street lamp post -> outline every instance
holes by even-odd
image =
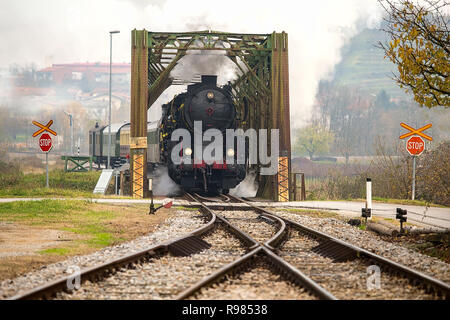
[[[72,114],[69,113],[65,111],[62,111],[68,116],[69,116],[70,121],[71,133],[71,155],[75,154],[74,153],[73,148],[73,118]]]
[[[110,31],[110,67],[109,88],[109,106],[108,127],[108,150],[107,165],[107,169],[111,168],[110,167],[111,145],[111,106],[112,86],[112,35],[118,33],[120,33],[120,31]]]

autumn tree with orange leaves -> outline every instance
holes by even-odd
[[[447,0],[434,1],[430,0],[423,0],[417,3],[410,0],[378,0],[388,14],[385,20],[387,26],[382,30],[389,34],[391,40],[387,43],[379,43],[380,47],[384,50],[386,55],[398,68],[398,74],[394,74],[394,80],[408,92],[412,92],[414,98],[420,105],[430,108],[437,106],[450,107],[450,35],[449,31],[450,21],[448,12],[449,4]]]

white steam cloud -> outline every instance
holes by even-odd
[[[256,173],[252,171],[253,172],[248,172],[244,180],[234,188],[230,190],[230,194],[234,196],[241,197],[255,197],[257,193],[258,189],[258,185],[255,180],[256,178]]]
[[[155,176],[153,184],[153,194],[156,196],[178,196],[182,194],[180,186],[175,183],[169,176],[167,167],[158,167],[155,171],[154,176]]]
[[[53,63],[96,61],[109,61],[109,30],[120,30],[122,34],[114,35],[113,56],[115,62],[129,62],[131,30],[135,28],[157,31],[191,31],[208,29],[221,31],[251,33],[266,33],[286,31],[289,36],[289,53],[291,108],[292,126],[298,126],[305,123],[311,116],[313,102],[320,79],[331,77],[335,66],[341,59],[340,50],[347,40],[358,32],[358,27],[372,27],[380,21],[382,12],[376,0],[270,1],[240,1],[236,0],[222,1],[201,0],[193,1],[159,0],[155,1],[135,0],[42,0],[38,1],[20,0],[0,2],[0,36],[2,40],[2,50],[0,50],[0,67],[6,67],[13,62],[22,64],[36,62],[40,68]],[[364,25],[358,25],[359,21],[365,21]]]

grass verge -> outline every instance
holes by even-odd
[[[46,182],[46,175],[39,173],[24,174],[18,171],[11,170],[5,173],[0,173],[0,197],[32,197],[39,196],[44,197],[51,196],[74,197],[92,197],[92,190],[94,189],[100,175],[100,172],[93,171],[89,172],[65,172],[62,170],[53,170],[49,172],[49,184],[50,188],[45,188]]]
[[[151,232],[174,212],[167,209],[160,209],[157,215],[148,215],[148,205],[135,204],[127,205],[109,205],[77,200],[41,200],[39,201],[21,201],[5,203],[0,203],[0,232],[2,244],[0,248],[0,279],[9,278],[43,264],[52,263],[74,255],[87,254],[98,250],[104,247],[121,243]],[[14,251],[14,255],[9,254]]]
[[[422,200],[401,199],[394,199],[378,197],[373,197],[372,200],[374,202],[387,203],[394,204],[409,205],[424,206],[433,207],[448,208],[445,206],[441,205],[432,203]],[[347,201],[360,201],[364,202],[367,200],[363,199],[347,199]]]
[[[322,210],[311,210],[307,209],[287,208],[283,208],[279,209],[276,209],[280,211],[285,211],[291,213],[310,216],[310,217],[321,218],[331,218],[342,219],[342,216],[339,215],[333,212]]]

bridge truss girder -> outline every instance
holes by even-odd
[[[287,34],[283,32],[268,34],[244,34],[209,31],[174,33],[152,32],[144,30],[132,30],[131,114],[132,160],[132,180],[134,185],[134,176],[138,180],[146,176],[146,172],[133,175],[135,170],[133,164],[137,154],[145,154],[143,141],[147,134],[147,111],[163,92],[175,82],[169,75],[188,50],[211,51],[221,51],[236,64],[239,73],[237,79],[231,83],[233,97],[239,112],[243,115],[246,99],[249,107],[248,121],[241,121],[240,126],[244,129],[280,129],[280,139],[279,173],[274,176],[257,176],[260,187],[257,196],[278,201],[287,201],[292,197],[289,186],[290,158],[291,153],[290,142],[288,50]],[[138,194],[132,193],[137,197],[144,197],[145,192]],[[141,185],[145,189],[146,180]],[[144,93],[146,87],[148,92]]]

